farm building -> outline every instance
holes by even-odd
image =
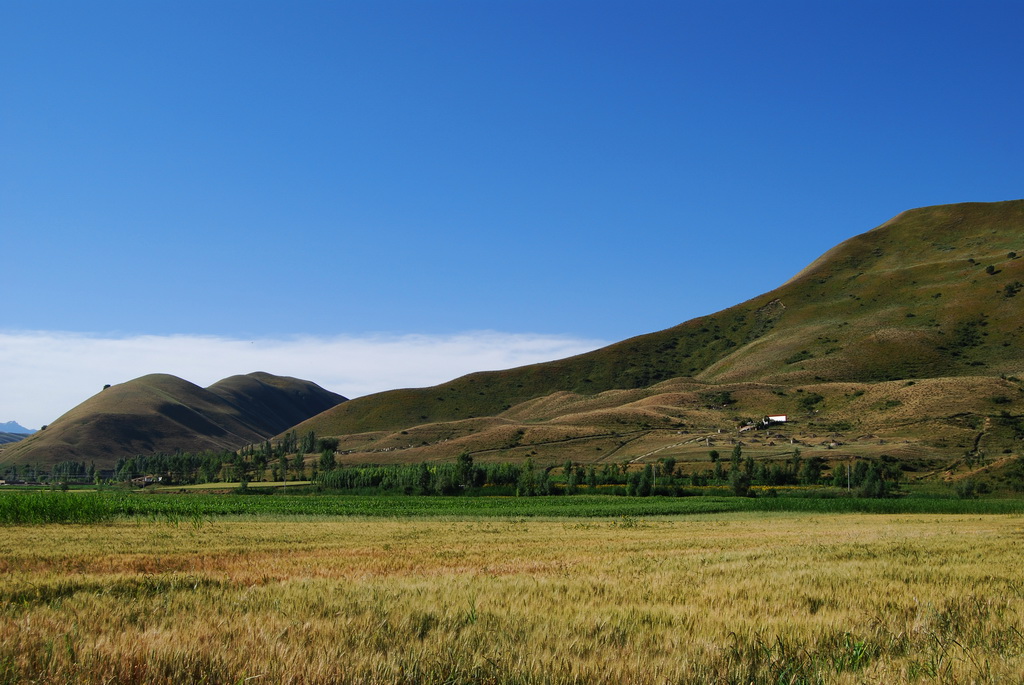
[[[781,423],[786,423],[788,420],[788,415],[770,415],[764,417],[757,425],[758,428],[766,428],[774,424]]]

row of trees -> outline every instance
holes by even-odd
[[[8,465],[2,473],[4,479],[10,482],[94,482],[99,478],[100,474],[94,463],[89,463],[74,461],[63,461],[48,470],[36,465]]]
[[[709,468],[685,474],[677,470],[677,461],[670,457],[633,469],[629,461],[586,466],[567,461],[560,468],[549,466],[542,469],[529,460],[521,464],[475,464],[470,454],[461,454],[455,463],[404,465],[339,467],[337,460],[338,440],[318,438],[312,431],[300,436],[293,431],[276,444],[267,441],[235,451],[141,455],[118,460],[113,475],[116,480],[127,481],[143,476],[159,477],[164,484],[186,484],[215,482],[290,481],[311,479],[323,488],[347,491],[381,491],[411,494],[454,494],[491,487],[490,492],[525,496],[601,492],[639,496],[683,494],[683,488],[713,485],[728,486],[738,495],[750,494],[752,486],[819,485],[854,488],[863,496],[884,496],[901,475],[896,463],[858,461],[850,465],[836,465],[829,474],[827,462],[818,456],[804,459],[797,448],[785,459],[774,463],[756,462],[736,444],[727,460],[716,450],[709,451]],[[94,466],[76,462],[65,462],[53,468],[51,478],[83,482],[100,478]],[[316,460],[307,457],[320,452]]]
[[[189,484],[222,482],[279,481],[291,481],[306,480],[317,475],[316,465],[307,466],[305,455],[279,453],[269,458],[262,451],[247,455],[226,451],[222,452],[185,453],[144,455],[120,459],[115,469],[115,479],[124,482],[140,477],[151,476],[159,477],[164,484]]]
[[[120,459],[115,468],[115,480],[126,481],[143,476],[159,476],[166,484],[189,484],[219,482],[280,481],[305,480],[316,476],[319,468],[334,468],[338,440],[333,438],[319,439],[312,430],[301,436],[292,430],[279,442],[266,441],[248,446],[238,451],[209,451],[197,453],[178,452],[170,454],[141,455]],[[322,458],[311,465],[307,465],[307,455],[320,451]]]
[[[749,455],[744,458],[741,444],[734,445],[727,468],[719,452],[713,449],[708,454],[713,468],[692,474],[691,479],[694,485],[729,483],[740,494],[744,494],[752,485],[769,486],[802,485],[809,486],[822,485],[852,489],[857,487],[859,494],[866,496],[885,496],[892,485],[900,481],[902,473],[896,462],[883,455],[881,463],[859,460],[852,464],[838,464],[827,474],[828,462],[816,455],[805,460],[797,447],[786,460],[769,465],[765,462],[756,463]],[[675,460],[667,458],[665,466],[670,475],[674,469]]]
[[[631,469],[629,463],[584,466],[568,461],[560,467],[539,468],[530,459],[521,464],[496,464],[476,465],[469,454],[462,454],[454,464],[432,464],[337,467],[321,470],[315,482],[323,488],[353,492],[368,491],[448,495],[488,488],[495,494],[513,494],[525,496],[597,492],[638,496],[687,494],[684,489],[689,486],[728,485],[738,495],[750,495],[752,485],[805,484],[855,488],[860,496],[882,497],[887,495],[899,472],[886,465],[859,461],[851,467],[842,466],[835,468],[830,481],[822,477],[826,462],[816,457],[803,461],[797,451],[785,464],[767,468],[749,458],[743,460],[740,450],[735,450],[732,464],[728,471],[717,468],[691,474],[678,473],[676,459],[667,458],[639,469]],[[715,466],[721,466],[721,460],[712,455]]]

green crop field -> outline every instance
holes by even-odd
[[[23,493],[0,493],[0,523],[13,524],[52,523],[95,523],[128,519],[148,519],[173,522],[190,521],[198,523],[222,517],[464,517],[565,517],[576,518],[673,516],[731,512],[788,512],[849,513],[1024,514],[1024,499],[987,499],[967,500],[932,497],[916,497],[896,499],[824,498],[784,496],[751,498],[719,496],[637,498],[595,495],[540,497],[482,497],[319,495],[152,494],[79,492],[71,493],[42,491]]]

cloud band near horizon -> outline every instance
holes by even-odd
[[[327,337],[304,336],[248,340],[209,336],[187,335],[113,337],[92,334],[44,331],[0,331],[0,375],[3,379],[3,391],[0,395],[0,422],[12,420],[32,429],[49,423],[101,390],[104,385],[121,383],[151,373],[168,373],[205,387],[229,376],[259,371],[305,379],[350,398],[391,389],[434,385],[475,371],[498,370],[567,357],[601,347],[608,342],[568,336],[480,331],[443,335],[351,335]]]

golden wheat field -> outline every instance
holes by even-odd
[[[550,520],[228,520],[186,525],[129,521],[105,525],[4,527],[0,542],[4,600],[0,624],[0,671],[5,682],[206,683],[1020,683],[1024,675],[1024,518],[1011,516],[728,514],[670,519]]]

